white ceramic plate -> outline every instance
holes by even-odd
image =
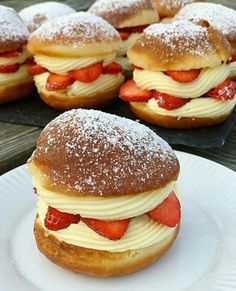
[[[181,165],[181,174],[179,180],[179,187],[181,195],[182,213],[181,231],[173,247],[169,252],[153,265],[136,273],[124,277],[103,279],[70,273],[48,261],[37,249],[34,241],[33,226],[36,198],[32,190],[31,178],[26,170],[26,166],[22,166],[0,177],[0,291],[27,291],[31,290],[56,291],[101,291],[136,290],[175,291],[184,290],[193,291],[197,290],[204,291],[236,290],[236,173],[223,166],[202,158],[185,153],[177,152]]]

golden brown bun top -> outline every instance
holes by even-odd
[[[210,3],[194,3],[189,5],[188,5],[181,9],[174,19],[186,19],[197,23],[200,19],[208,21],[210,25],[214,27],[220,31],[226,36],[229,41],[236,41],[236,11],[233,9],[227,7],[220,4]]]
[[[16,12],[16,11],[11,8],[4,6],[0,5],[0,52],[12,51],[20,48],[25,45],[26,45],[29,34],[29,33],[24,23],[21,19]]]
[[[59,193],[63,193],[67,195],[82,195],[117,196],[131,194],[137,194],[158,189],[177,179],[179,171],[179,163],[174,153],[168,144],[147,127],[131,120],[99,111],[93,110],[78,109],[65,112],[48,124],[42,132],[39,138],[36,149],[29,162],[29,168],[35,179],[40,180],[40,184],[45,188]]]
[[[108,22],[97,16],[87,12],[77,12],[65,16],[59,17],[51,21],[45,23],[32,33],[29,39],[28,50],[33,54],[43,54],[55,56],[71,57],[90,55],[97,55],[105,53],[109,53],[119,48],[121,40],[119,34]]]
[[[88,11],[101,17],[107,21],[116,28],[121,28],[131,26],[134,26],[150,24],[159,20],[159,18],[155,11],[153,6],[151,0],[98,0],[90,7]],[[142,11],[149,11],[154,16],[148,17],[143,17]],[[135,19],[135,23],[132,25],[132,19]],[[128,21],[129,25],[125,25]]]
[[[208,67],[215,67],[228,60],[231,54],[231,48],[229,43],[225,37],[218,31],[209,25],[206,21],[202,21],[199,25],[193,23],[186,20],[182,20],[167,24],[154,24],[145,29],[143,34],[134,45],[127,53],[128,57],[133,64],[144,69],[155,71],[178,70],[183,70],[198,69]]]
[[[76,11],[72,8],[69,6],[62,3],[54,2],[43,2],[45,3],[40,3],[26,7],[19,12],[19,16],[20,16],[27,26],[30,32],[34,31],[44,23],[53,19],[57,17],[66,15],[71,13],[75,13]]]
[[[188,4],[196,2],[202,2],[205,0],[152,0],[153,3],[156,8],[158,13],[161,18],[169,17],[173,17],[181,8]]]

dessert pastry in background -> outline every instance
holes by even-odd
[[[102,112],[93,110],[78,109],[65,112],[48,124],[39,137],[36,150],[29,161],[29,169],[33,177],[33,181],[38,197],[38,206],[34,229],[35,238],[39,250],[51,261],[73,272],[99,276],[115,276],[127,274],[138,270],[154,262],[170,248],[178,234],[181,214],[180,204],[176,190],[176,182],[179,172],[179,163],[174,153],[168,144],[147,127],[131,120]]]
[[[223,33],[226,37],[230,43],[232,47],[232,56],[230,62],[230,70],[231,68],[230,78],[236,80],[236,11],[233,9],[227,7],[220,4],[210,3],[195,3],[186,6],[182,9],[179,12],[175,17],[174,20],[182,19],[186,19],[196,23],[200,20],[206,20],[209,24]]]
[[[127,1],[119,0],[98,0],[92,5],[88,11],[101,17],[110,23],[114,27],[118,30],[122,39],[122,45],[120,49],[117,53],[118,57],[117,61],[123,68],[127,77],[131,77],[133,69],[127,58],[126,54],[128,49],[132,46],[141,34],[146,27],[151,24],[159,21],[159,18],[152,5],[151,0],[125,0]]]
[[[34,31],[44,23],[51,20],[55,19],[55,18],[76,12],[74,9],[67,5],[62,3],[56,2],[43,2],[45,3],[40,3],[36,4],[26,7],[19,12],[19,15],[25,23],[28,28],[29,32],[33,32]]]
[[[35,64],[30,67],[29,71],[34,77],[35,84],[41,97],[45,103],[56,109],[63,110],[80,107],[89,108],[94,108],[109,104],[118,94],[119,87],[123,83],[124,79],[121,66],[115,62],[116,53],[120,46],[121,40],[119,34],[111,25],[101,18],[95,15],[84,12],[80,12],[61,17],[44,24],[30,35],[28,46],[29,51],[34,55]]]
[[[32,78],[27,71],[27,66],[29,54],[27,51],[26,46],[29,34],[28,30],[23,22],[12,8],[0,5],[0,104],[20,99],[27,96],[33,92],[34,88],[34,84]]]
[[[172,128],[188,128],[210,126],[221,122],[228,118],[230,114],[233,110],[236,102],[235,91],[235,87],[229,79],[230,69],[229,61],[231,54],[231,48],[229,43],[222,33],[211,26],[205,21],[195,24],[186,20],[176,21],[170,24],[154,24],[145,29],[144,33],[135,44],[128,52],[128,58],[135,67],[133,75],[133,79],[124,84],[120,90],[120,97],[124,100],[130,102],[131,110],[141,119],[162,126]]]
[[[205,0],[152,0],[153,4],[157,11],[157,13],[158,13],[162,23],[170,23],[177,12],[183,7],[188,4],[196,2],[202,2]]]

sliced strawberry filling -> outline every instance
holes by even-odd
[[[156,91],[153,96],[156,99],[159,106],[167,110],[172,110],[177,109],[181,107],[190,101],[191,99],[186,98],[182,98],[169,95],[164,93],[159,93],[161,92]]]
[[[39,65],[35,64],[32,64],[28,66],[27,70],[29,74],[35,76],[33,75],[37,75],[47,72],[47,71],[48,70],[43,67]]]
[[[184,83],[189,82],[191,82],[197,79],[200,74],[201,70],[199,69],[193,69],[191,70],[185,70],[187,71],[182,70],[178,71],[174,70],[171,70],[165,71],[165,74],[169,76],[174,80],[178,82]]]
[[[0,65],[0,73],[12,73],[16,72],[19,68],[20,65],[16,63],[14,64]]]
[[[236,93],[236,88],[233,83],[233,82],[228,79],[226,80],[216,87],[207,92],[206,95],[207,96],[217,99],[222,100],[230,100],[234,99],[234,97]]]
[[[17,50],[6,52],[2,52],[0,53],[0,57],[7,58],[11,58],[18,57],[20,54],[21,56],[22,50],[23,49],[19,49]]]
[[[69,75],[75,80],[81,81],[82,82],[89,83],[94,81],[99,78],[99,77],[102,73],[103,65],[102,67],[102,62],[98,62],[100,63],[93,64],[84,68],[83,68],[69,72]]]
[[[129,80],[121,86],[119,93],[120,98],[125,101],[134,102],[145,102],[152,98],[153,97],[153,93],[154,92],[139,88],[134,81],[135,80]]]
[[[46,88],[48,91],[63,90],[67,88],[69,86],[73,84],[75,80],[69,75],[62,75],[54,74],[50,74],[47,80],[46,87]]]
[[[113,62],[103,67],[102,72],[102,74],[117,74],[123,71],[122,70],[121,64],[120,66],[118,63]]]
[[[122,28],[118,29],[118,31],[120,34],[121,39],[123,40],[127,40],[132,33],[142,33],[143,31],[148,25],[143,25],[139,26],[136,26],[132,27]]]
[[[231,58],[229,62],[228,63],[236,62],[236,53],[235,53],[231,55]]]

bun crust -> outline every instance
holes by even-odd
[[[128,119],[105,113],[100,111],[79,109],[66,112],[62,114],[47,125],[39,137],[36,149],[29,161],[29,170],[43,188],[66,195],[81,196],[99,196],[114,197],[135,194],[139,194],[156,190],[165,186],[169,183],[177,179],[179,172],[179,163],[174,153],[167,143],[159,137],[151,130],[145,126]]]
[[[29,33],[23,21],[13,9],[5,6],[0,5],[0,52],[6,52],[16,50],[20,48],[25,45],[26,45],[29,34]]]
[[[116,28],[120,28],[136,26],[150,24],[156,22],[158,22],[159,18],[150,0],[140,0],[132,1],[134,0],[129,1],[117,0],[99,0],[94,3],[89,9],[88,11],[94,14],[103,18],[113,26]]]
[[[29,52],[33,54],[64,57],[77,57],[92,56],[110,53],[119,49],[121,40],[118,32],[108,23],[99,17],[85,12],[80,12],[76,13],[70,14],[45,23],[32,34],[29,39],[28,48]]]
[[[66,93],[54,91],[50,92],[45,90],[45,91],[40,90],[42,91],[39,92],[40,96],[45,103],[51,107],[55,109],[64,111],[67,110],[77,108],[99,108],[110,104],[118,95],[118,91],[121,84],[120,83],[120,82],[114,86],[108,90],[107,90],[103,92],[93,94],[89,96],[76,96],[68,98],[67,94]]]
[[[128,274],[136,271],[155,262],[160,257],[170,248],[175,240],[179,230],[178,226],[172,234],[161,242],[153,245],[149,247],[121,252],[111,252],[85,248],[71,245],[60,241],[52,235],[49,235],[46,230],[42,226],[40,222],[36,217],[34,228],[35,237],[38,249],[50,260],[54,263],[73,272],[102,277],[117,276]]]
[[[226,62],[230,58],[231,52],[231,48],[229,43],[223,35],[204,21],[197,25],[185,20],[177,21],[170,24],[156,24],[149,26],[131,49],[129,49],[127,55],[132,64],[145,69],[153,71],[180,70],[186,70],[210,67],[214,67]]]
[[[191,118],[183,117],[179,119],[176,117],[160,115],[153,112],[146,106],[146,103],[140,102],[130,102],[130,107],[133,113],[140,119],[153,124],[168,128],[176,128],[181,129],[194,128],[205,127],[215,125],[220,123],[227,119],[230,116],[231,112],[230,112],[226,115],[215,118]]]
[[[24,98],[28,96],[34,92],[35,88],[33,80],[29,77],[22,80],[19,81],[21,82],[13,83],[9,83],[8,85],[0,86],[0,104],[6,103]]]

